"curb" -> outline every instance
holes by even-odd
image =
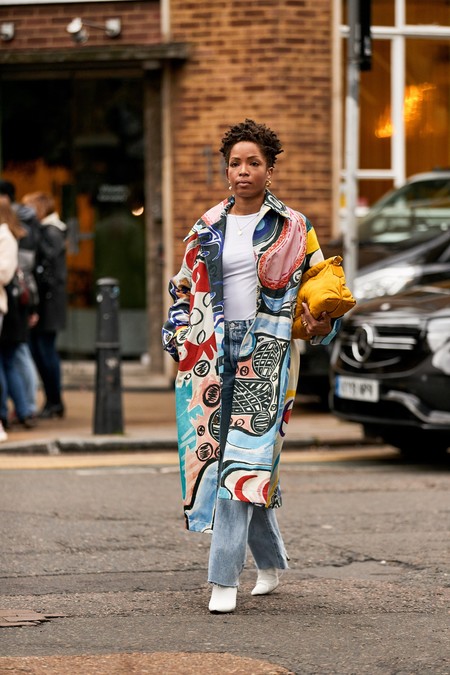
[[[0,454],[16,454],[27,455],[38,454],[42,455],[81,454],[100,452],[106,453],[139,452],[167,450],[177,451],[177,441],[173,439],[154,439],[111,437],[88,438],[90,439],[73,438],[42,440],[31,443],[27,441],[1,443]],[[382,445],[374,439],[346,438],[327,440],[312,437],[308,439],[291,439],[284,442],[283,451],[317,448],[333,448]]]

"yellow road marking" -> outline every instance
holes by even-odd
[[[0,455],[0,470],[71,469],[76,468],[163,465],[178,466],[178,454],[174,451],[151,451],[146,453],[132,452],[85,454],[37,455]],[[282,464],[322,462],[370,461],[398,457],[398,453],[389,446],[385,448],[369,447],[358,449],[306,450],[299,451],[287,450],[282,455]]]

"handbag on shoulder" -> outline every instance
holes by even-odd
[[[6,288],[8,295],[13,301],[16,300],[20,305],[32,308],[36,307],[39,301],[37,286],[35,281],[31,273],[26,273],[19,267],[18,267],[11,281]]]

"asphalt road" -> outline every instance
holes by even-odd
[[[364,449],[363,454],[346,448],[332,453],[286,453],[282,473],[284,504],[278,513],[291,565],[272,596],[251,597],[255,575],[250,557],[242,575],[236,612],[227,616],[208,614],[209,589],[206,580],[209,536],[185,532],[181,512],[178,472],[174,453],[88,456],[0,458],[0,491],[1,582],[0,609],[22,612],[24,626],[0,628],[0,673],[175,673],[282,673],[333,675],[446,675],[450,674],[449,591],[449,547],[450,467],[408,464],[390,449]]]

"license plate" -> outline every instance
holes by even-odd
[[[356,378],[344,376],[336,376],[335,392],[338,397],[342,398],[362,401],[375,402],[379,401],[379,385],[378,381],[366,378]]]

